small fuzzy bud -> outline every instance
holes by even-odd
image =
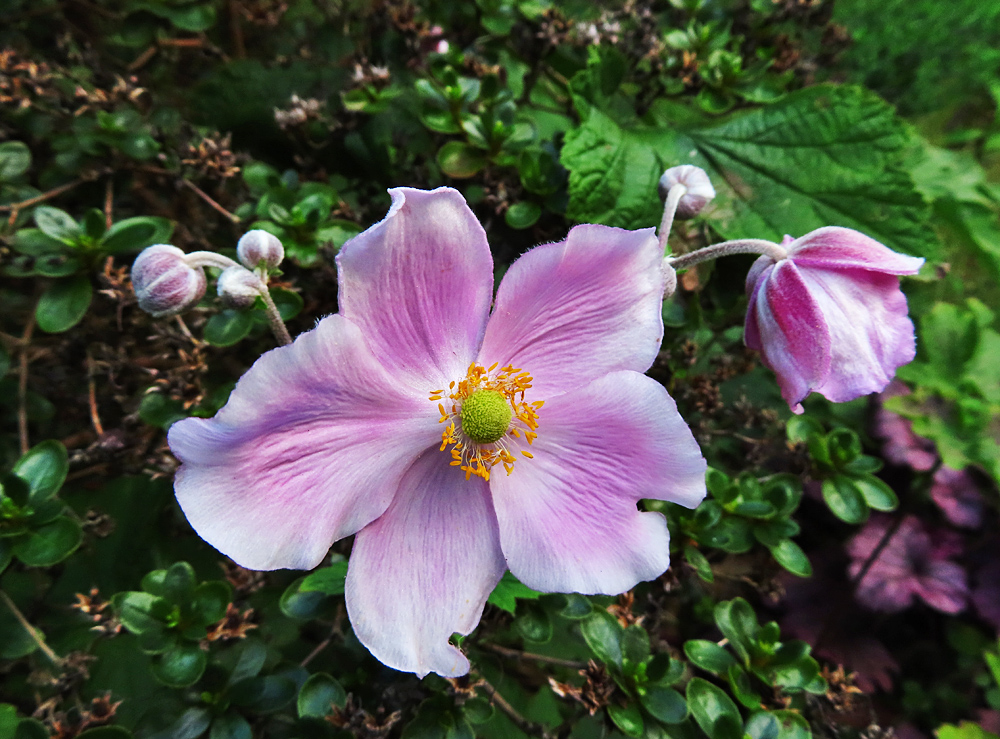
[[[160,317],[179,313],[199,300],[204,295],[207,283],[205,275],[201,268],[189,266],[184,251],[171,245],[159,244],[144,249],[134,261],[131,272],[131,279],[140,308],[154,317]]]
[[[256,299],[261,293],[261,283],[258,277],[241,266],[234,266],[223,270],[218,279],[217,286],[218,294],[227,305],[234,308],[247,308],[253,305]]]
[[[702,169],[693,165],[681,165],[666,170],[659,180],[658,189],[661,199],[666,200],[668,193],[673,186],[681,184],[687,188],[687,192],[681,197],[676,210],[676,218],[683,219],[691,218],[698,214],[708,202],[715,198],[716,193],[706,172]]]
[[[249,231],[240,238],[237,247],[237,254],[241,263],[251,270],[260,267],[264,267],[269,270],[276,268],[284,258],[284,250],[281,241],[271,233],[259,229]]]

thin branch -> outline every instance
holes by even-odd
[[[529,735],[541,737],[545,739],[551,739],[552,735],[542,726],[530,721],[519,714],[515,708],[484,678],[478,673],[476,683],[487,693],[491,702],[499,708],[515,725],[519,729]]]
[[[2,590],[0,590],[0,598],[12,613],[16,619],[29,635],[46,657],[56,665],[62,665],[62,660],[45,642],[34,627],[27,620],[7,594]]]
[[[110,229],[113,224],[113,219],[112,215],[114,190],[113,189],[113,177],[109,177],[106,182],[105,191],[104,213],[105,215],[105,228]]]
[[[533,653],[526,652],[491,643],[480,643],[479,646],[494,652],[503,656],[519,659],[535,661],[575,669],[583,669],[587,667],[587,663],[579,661],[565,659]]]
[[[185,179],[181,179],[182,184],[190,189],[203,200],[212,208],[235,224],[240,223],[241,219],[237,216],[224,208],[207,194],[193,183]]]
[[[39,195],[16,203],[4,205],[0,205],[0,212],[11,212],[11,219],[16,219],[17,214],[25,208],[47,201],[84,183],[95,179],[95,175],[85,175],[72,182],[59,186]]]
[[[95,367],[94,361],[89,351],[86,353],[86,365],[88,381],[88,395],[90,418],[93,427],[99,438],[104,435],[104,430],[99,415],[96,398]]]
[[[30,448],[28,429],[27,406],[28,356],[29,346],[35,326],[35,310],[32,310],[21,338],[19,361],[18,406],[17,411],[20,451],[22,456],[28,452]]]

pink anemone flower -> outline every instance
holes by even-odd
[[[263,355],[240,380],[225,407],[213,419],[185,419],[171,427],[168,443],[182,463],[174,482],[178,502],[197,533],[230,558],[251,569],[315,568],[334,541],[356,533],[346,581],[346,608],[358,639],[383,663],[398,670],[458,677],[470,670],[467,658],[448,642],[453,633],[470,634],[505,569],[536,591],[617,594],[658,576],[669,567],[668,530],[662,514],[637,510],[643,497],[696,506],[705,495],[705,460],[669,394],[645,374],[661,343],[662,255],[652,229],[633,232],[596,225],[575,226],[564,241],[536,247],[512,264],[499,287],[491,315],[493,264],[485,233],[459,193],[449,188],[426,191],[396,188],[387,218],[345,244],[338,258],[340,310],[294,341]]]
[[[901,255],[857,231],[839,227],[823,227],[796,239],[787,235],[781,245],[787,256],[778,260],[766,255],[759,258],[748,273],[746,287],[750,299],[745,327],[745,344],[761,353],[765,364],[776,373],[783,396],[795,413],[802,413],[801,401],[814,390],[834,402],[843,402],[884,389],[898,368],[915,357],[914,326],[908,317],[906,299],[899,287],[898,275],[916,274],[925,260]]]

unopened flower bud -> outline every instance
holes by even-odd
[[[223,270],[218,279],[217,286],[218,294],[227,305],[234,308],[247,308],[253,305],[256,299],[261,293],[261,283],[258,277],[241,266],[234,266]]]
[[[274,235],[266,231],[257,229],[247,232],[239,241],[237,247],[237,254],[241,263],[251,270],[260,267],[264,267],[269,270],[276,268],[284,258],[284,251],[281,241]]]
[[[668,193],[673,186],[680,184],[687,188],[687,192],[681,197],[676,210],[676,218],[681,219],[691,218],[698,214],[708,202],[715,198],[716,193],[706,172],[702,169],[693,165],[681,165],[666,170],[659,180],[658,189],[661,199],[666,200]]]
[[[202,298],[207,284],[205,274],[201,268],[189,266],[184,251],[171,245],[159,244],[144,249],[134,261],[131,272],[131,278],[140,308],[156,318],[181,312]]]

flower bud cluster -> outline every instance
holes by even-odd
[[[248,308],[266,291],[266,275],[280,264],[284,256],[283,245],[274,235],[261,230],[251,230],[238,241],[237,254],[242,265],[229,258],[217,253],[202,251],[187,254],[173,245],[161,244],[149,247],[138,256],[133,264],[131,275],[133,286],[140,308],[155,317],[174,315],[190,307],[204,296],[207,284],[204,267],[214,267],[222,270],[217,285],[218,294],[227,305],[238,308]]]

